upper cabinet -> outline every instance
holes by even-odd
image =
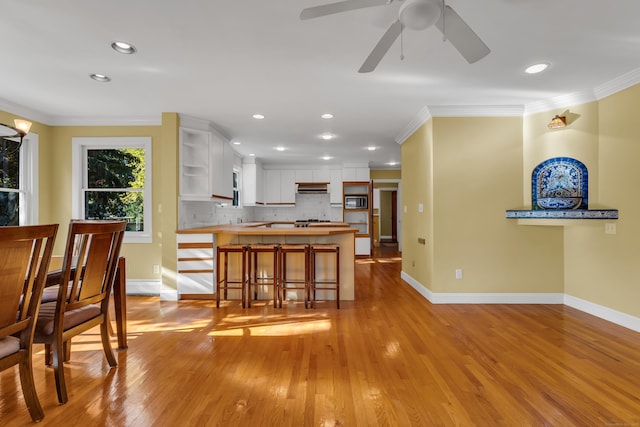
[[[281,190],[280,191],[280,203],[285,204],[295,204],[296,200],[296,171],[292,170],[281,170],[280,181]]]
[[[212,154],[211,158],[212,172],[212,192],[211,197],[218,200],[233,201],[233,170],[234,154],[233,150],[226,139],[214,131],[211,131],[211,150]]]
[[[211,188],[210,165],[209,161],[210,155],[210,141],[208,132],[186,128],[180,128],[180,143],[179,147],[180,163],[180,196],[187,199],[209,199],[211,194]]]
[[[186,200],[209,200],[213,199],[227,201],[233,200],[233,170],[234,152],[226,139],[215,130],[210,122],[203,120],[180,115],[180,140],[179,148],[180,180],[180,197]]]
[[[272,204],[291,205],[295,204],[295,171],[289,170],[265,169],[264,172],[264,199],[265,204]]]
[[[367,167],[349,167],[345,166],[342,170],[342,181],[366,181],[370,180],[370,169]]]
[[[255,158],[245,159],[246,162],[242,164],[242,186],[243,206],[254,206],[264,204],[265,200],[264,195],[264,171],[260,163],[256,162]]]
[[[330,183],[328,188],[330,200],[330,204],[335,205],[342,205],[342,194],[343,190],[342,181],[342,169],[333,169],[328,172],[330,173],[329,182]]]

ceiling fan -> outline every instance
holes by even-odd
[[[358,71],[363,74],[373,71],[405,28],[417,30],[423,30],[434,24],[468,62],[473,63],[483,58],[491,52],[486,45],[456,12],[442,0],[408,0],[399,8],[399,16],[390,26],[368,56]],[[347,0],[308,8],[301,11],[300,18],[304,20],[359,9],[390,4],[395,0]]]

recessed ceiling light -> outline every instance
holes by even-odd
[[[242,143],[239,141],[235,141],[234,140],[233,145],[239,145]]]
[[[322,114],[321,118],[326,119],[330,119],[334,117],[333,114],[327,113],[323,114]]]
[[[134,46],[130,44],[125,42],[118,41],[112,43],[111,46],[115,51],[124,54],[132,54],[136,52],[137,50]]]
[[[261,120],[265,118],[265,116],[261,114],[254,114],[252,117],[255,119]]]
[[[330,140],[336,137],[335,136],[335,135],[328,133],[324,133],[326,134],[322,134],[320,137],[325,140]]]
[[[90,78],[91,78],[96,81],[101,82],[107,82],[111,81],[111,78],[105,75],[101,74],[93,73],[95,74],[90,74]]]
[[[386,164],[390,166],[394,166],[398,165],[398,162],[397,162],[391,161],[393,162],[389,162]]]
[[[525,73],[530,74],[534,74],[539,73],[545,70],[549,67],[549,63],[537,63],[539,64],[534,64],[530,66],[525,69]]]
[[[282,151],[281,152],[286,150],[286,148],[282,146],[278,146],[274,148],[278,151]]]
[[[333,157],[329,156],[325,156],[321,157],[321,159],[326,161],[329,160],[333,159]]]
[[[377,148],[374,146],[368,146],[367,149],[369,151],[375,151]]]
[[[254,157],[255,157],[255,153],[250,153],[249,156]]]

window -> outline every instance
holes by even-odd
[[[34,224],[38,223],[37,182],[37,173],[38,167],[37,156],[38,136],[34,134],[28,134],[19,148],[19,142],[8,139],[0,138],[0,226],[13,226]]]
[[[239,200],[240,177],[240,173],[238,170],[234,169],[233,174],[233,201],[232,206],[236,207],[240,207]]]
[[[151,137],[130,138],[106,137],[104,138],[73,138],[73,182],[74,186],[73,209],[73,217],[87,219],[110,219],[125,220],[127,224],[125,236],[125,243],[148,243],[152,242],[151,205]]]

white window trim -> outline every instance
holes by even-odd
[[[19,163],[19,182],[20,184],[18,189],[8,189],[6,191],[18,193],[19,201],[19,225],[33,225],[38,224],[39,218],[38,168],[39,164],[38,152],[39,138],[38,134],[32,133],[28,133],[24,138],[20,148]]]
[[[145,166],[144,213],[144,232],[134,232],[126,231],[123,243],[152,243],[152,151],[152,137],[74,137],[72,141],[72,218],[84,218],[83,187],[83,178],[86,167],[86,150],[90,148],[102,148],[111,149],[136,147],[145,149]]]
[[[20,210],[20,224],[31,225],[39,224],[39,187],[38,182],[39,160],[39,135],[34,133],[30,133],[25,136],[21,149],[20,167],[21,177],[24,181],[24,187],[20,186],[24,191],[21,192],[21,206],[26,207]]]

